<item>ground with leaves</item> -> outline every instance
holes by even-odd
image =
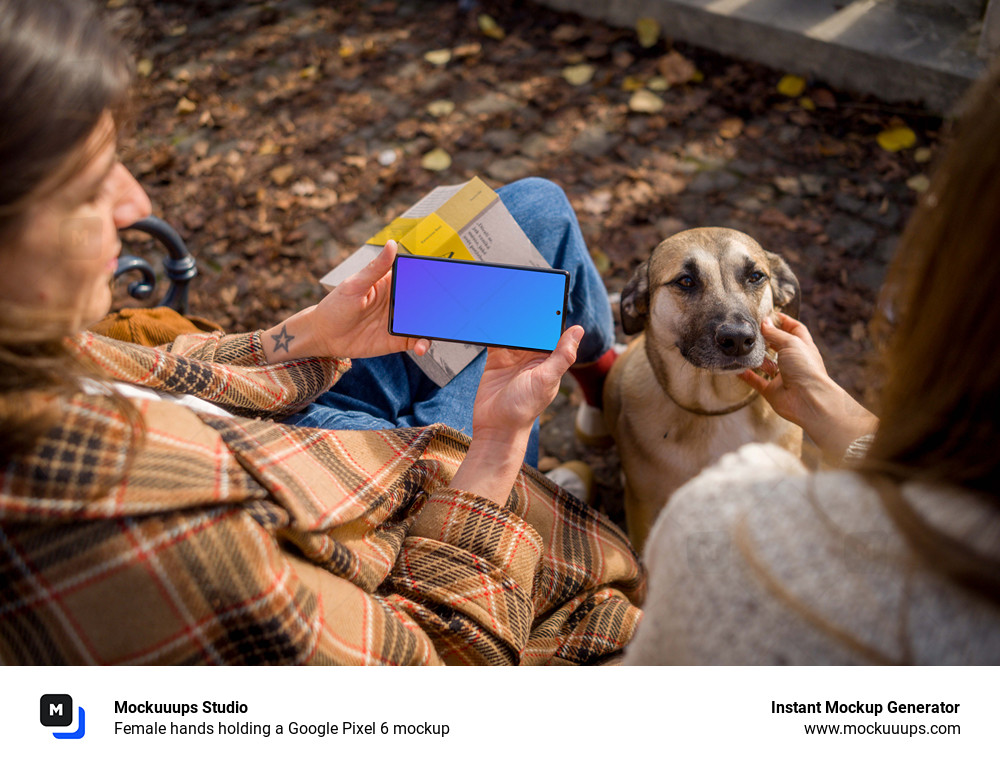
[[[233,331],[263,327],[322,297],[318,279],[393,217],[436,185],[461,182],[476,174],[495,187],[529,174],[551,178],[567,190],[612,297],[661,238],[691,226],[720,225],[741,229],[787,259],[803,284],[802,316],[813,330],[832,372],[849,390],[870,399],[868,323],[889,258],[938,148],[939,121],[915,107],[888,106],[777,71],[673,43],[648,28],[620,29],[519,1],[466,3],[421,0],[370,2],[109,0],[117,20],[134,44],[139,74],[134,130],[122,149],[123,158],[151,194],[155,212],[177,226],[200,262],[191,312],[215,319]],[[572,440],[572,413],[577,395],[569,383],[543,420],[543,463],[580,456],[598,468],[600,506],[616,517],[621,506],[615,453],[586,450]]]

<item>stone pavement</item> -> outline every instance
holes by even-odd
[[[505,34],[500,40],[482,34],[474,12],[434,0],[383,0],[338,4],[317,0],[211,0],[215,14],[198,10],[207,4],[128,0],[117,10],[142,52],[135,131],[122,147],[123,159],[150,192],[156,212],[177,226],[202,267],[191,310],[236,331],[269,326],[322,296],[318,278],[432,187],[480,176],[494,188],[528,174],[549,178],[565,189],[581,222],[588,245],[612,296],[661,239],[685,228],[712,225],[739,228],[787,259],[802,283],[803,314],[833,375],[849,390],[862,397],[872,392],[867,366],[874,347],[866,329],[888,260],[942,144],[941,120],[912,105],[891,105],[813,81],[793,96],[778,89],[784,71],[664,40],[642,47],[633,31],[517,0],[483,0],[478,10],[492,12]],[[572,437],[576,392],[570,381],[543,419],[542,450],[549,462],[583,457],[598,471],[598,505],[614,517],[622,508],[615,450],[587,451]],[[882,135],[909,130],[911,144],[883,148]],[[584,82],[570,83],[566,74],[582,64],[592,75]],[[426,156],[446,151],[451,165],[427,167]]]
[[[982,72],[986,62],[978,54],[984,4],[981,0],[774,0],[540,0],[543,5],[604,20],[617,26],[633,26],[638,18],[646,17],[658,20],[666,37],[824,81],[835,87],[870,94],[891,102],[920,101],[939,114],[950,111],[967,85]]]

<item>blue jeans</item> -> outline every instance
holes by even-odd
[[[486,358],[484,351],[443,388],[433,383],[405,353],[353,360],[352,367],[335,385],[304,410],[288,418],[286,423],[336,430],[376,430],[444,423],[471,436],[473,403]],[[613,320],[605,287],[589,255],[574,212],[561,188],[549,181],[538,178],[527,178],[498,189],[500,199],[550,266],[570,272],[566,327],[579,323],[586,331],[578,351],[577,364],[595,361],[614,344]],[[538,465],[538,423],[536,419],[526,453],[526,463]]]

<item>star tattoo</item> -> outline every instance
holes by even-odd
[[[280,334],[272,334],[271,337],[275,342],[274,351],[278,351],[283,350],[290,353],[289,343],[296,337],[288,334],[287,329],[283,324]]]

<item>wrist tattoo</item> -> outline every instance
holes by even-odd
[[[290,352],[289,344],[296,337],[288,334],[286,326],[282,325],[280,334],[272,334],[271,337],[274,341],[274,350],[275,352],[283,350],[286,352]]]

